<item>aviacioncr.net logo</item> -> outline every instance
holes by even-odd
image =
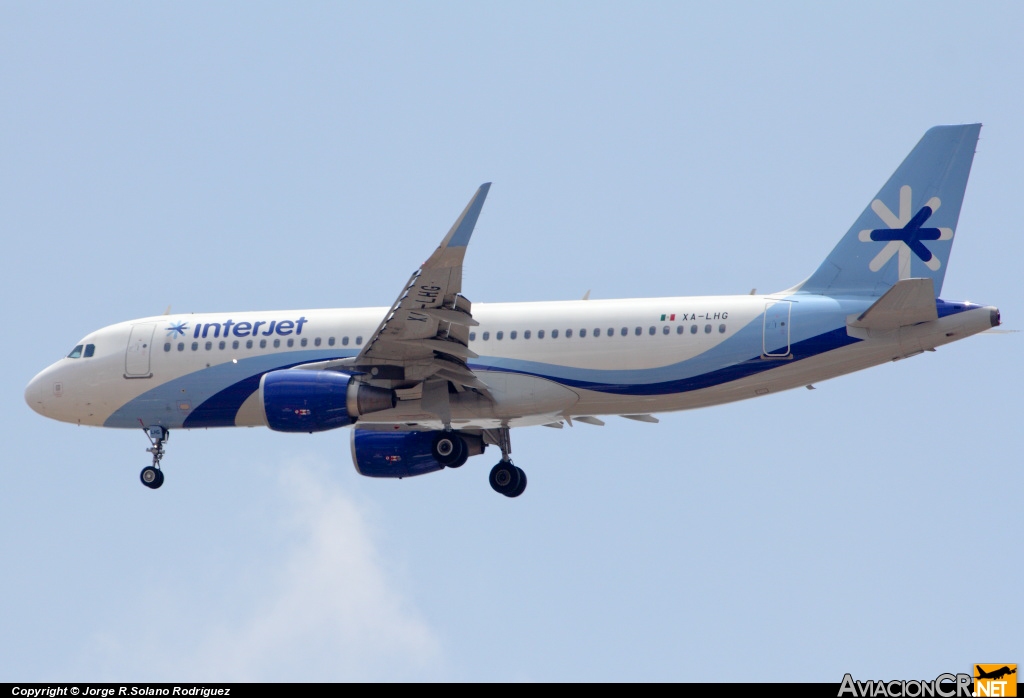
[[[843,678],[837,698],[848,696],[855,698],[935,698],[972,698],[972,675],[965,673],[942,673],[932,681],[916,680],[900,680],[884,681],[878,680],[856,681],[848,672]]]
[[[880,199],[872,200],[871,208],[888,228],[861,230],[858,239],[863,242],[887,242],[869,264],[871,272],[879,272],[892,257],[897,256],[899,280],[911,278],[911,254],[916,255],[931,271],[937,271],[941,266],[941,262],[922,242],[933,240],[949,240],[953,238],[953,230],[949,228],[939,228],[923,227],[927,220],[937,211],[941,204],[939,197],[933,197],[914,213],[912,202],[912,189],[908,184],[900,187],[898,213],[894,214]]]

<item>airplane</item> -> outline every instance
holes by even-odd
[[[145,430],[152,459],[139,476],[144,485],[155,490],[165,482],[161,464],[170,431],[194,428],[264,426],[279,432],[313,433],[351,426],[351,454],[357,472],[369,477],[405,478],[457,467],[494,445],[502,452],[488,479],[493,490],[512,499],[526,490],[527,474],[512,463],[510,429],[537,424],[558,428],[578,422],[599,425],[607,415],[657,423],[656,413],[699,408],[777,393],[929,351],[1000,325],[998,308],[939,298],[981,125],[973,124],[931,127],[816,270],[799,285],[771,294],[474,304],[462,292],[464,257],[491,184],[482,184],[432,255],[409,278],[390,307],[161,315],[122,322],[88,333],[66,356],[34,376],[24,394],[29,407],[45,417],[81,425]]]
[[[980,679],[990,679],[997,680],[1009,675],[1016,673],[1016,666],[1012,669],[1008,666],[1005,665],[998,669],[988,672],[982,670],[980,665],[976,665],[975,668],[977,673],[975,678]]]

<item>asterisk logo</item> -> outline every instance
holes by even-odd
[[[183,322],[178,322],[180,323],[173,324],[167,328],[167,337],[172,338],[176,338],[179,334],[183,336],[188,328],[187,323]]]
[[[911,278],[911,251],[931,270],[936,271],[941,267],[941,261],[921,242],[927,240],[951,240],[954,232],[949,228],[933,228],[923,227],[924,223],[936,212],[941,204],[939,197],[933,197],[912,216],[912,191],[910,186],[904,184],[899,193],[899,215],[894,214],[879,198],[872,201],[871,208],[889,228],[885,229],[861,230],[858,238],[863,242],[888,242],[869,264],[870,271],[877,272],[894,256],[898,256],[898,279]]]

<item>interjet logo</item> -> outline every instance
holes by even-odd
[[[183,336],[188,328],[188,324],[184,322],[179,322],[170,325],[167,329],[167,337],[174,339],[179,336]]]
[[[922,227],[942,203],[938,197],[933,197],[912,216],[912,188],[905,184],[899,191],[899,215],[894,214],[879,198],[872,201],[871,208],[889,228],[885,229],[861,230],[858,239],[863,242],[883,242],[887,243],[869,264],[870,271],[877,272],[894,256],[898,256],[898,276],[899,280],[911,278],[911,253],[915,254],[931,271],[938,271],[942,262],[921,242],[928,240],[949,240],[953,238],[953,229]]]

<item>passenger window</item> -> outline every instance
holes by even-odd
[[[515,340],[517,337],[517,331],[513,330],[514,331],[510,331],[510,340]]]
[[[210,350],[212,349],[212,343],[211,341],[207,341],[205,344],[205,350],[209,351]]]
[[[266,348],[267,344],[267,340],[261,338],[259,346],[262,349]]]
[[[496,334],[496,339],[498,340],[502,340],[504,335],[503,331],[498,331]]]
[[[573,334],[573,330],[571,329],[567,329],[565,332],[566,339],[567,338],[571,338]]]
[[[287,346],[289,347],[293,347],[294,345],[294,340],[293,338],[289,338],[287,341]]]
[[[538,331],[537,335],[538,339],[543,339],[545,335],[545,330],[538,330]]]
[[[524,333],[524,339],[528,340],[531,336],[531,331],[529,330],[525,330]]]
[[[246,348],[248,349],[252,349],[253,347],[253,339],[252,341],[251,339],[246,341]]]
[[[193,351],[197,351],[199,346],[198,342],[193,342],[191,345],[191,350]]]
[[[276,338],[273,340],[273,344],[274,348],[279,348],[280,346],[280,339]]]
[[[330,346],[334,346],[335,344],[335,339],[334,337],[330,337],[328,340],[328,345]]]
[[[342,339],[342,342],[341,342],[343,346],[347,346],[349,343],[349,337],[345,335]]]
[[[614,329],[612,328],[608,328],[607,332],[607,336],[609,337],[613,337],[614,335]]]
[[[485,331],[482,335],[482,339],[485,341],[489,341],[490,335],[489,331]]]
[[[711,333],[712,329],[712,325],[710,324],[706,324],[704,330],[705,333]]]
[[[677,334],[682,335],[684,332],[684,326],[680,325],[678,325],[676,329]]]
[[[653,336],[654,335],[656,334],[656,329],[654,326],[650,326],[649,329],[649,335]]]
[[[219,348],[220,350],[224,350],[226,347],[226,342],[222,340],[222,341],[219,342]]]
[[[167,352],[171,351],[171,342],[170,344],[169,342],[164,344],[164,351]]]
[[[469,337],[470,341],[475,341],[476,339],[476,333],[471,331]]]
[[[585,338],[587,335],[587,330],[585,329],[580,329],[579,334],[580,338]]]
[[[663,335],[669,335],[670,333],[670,327],[667,325],[663,327]]]
[[[88,344],[85,346],[84,355],[83,353],[84,358],[89,358],[93,356],[95,352],[95,344]]]
[[[695,335],[698,331],[698,329],[697,325],[691,325],[690,329],[690,333]]]
[[[642,328],[638,326],[635,329],[635,334],[636,336],[640,336],[642,333]]]
[[[725,333],[726,331],[726,325],[724,324],[720,324],[718,329],[719,331],[719,333]]]
[[[314,345],[318,347],[321,345],[321,339],[322,338],[318,337],[314,339]]]
[[[238,340],[234,340],[232,343],[232,348],[236,350],[239,348],[239,342]]]
[[[74,359],[81,358],[82,353],[83,349],[83,345],[76,345],[70,353],[69,352],[68,358],[72,358]]]
[[[308,339],[306,338],[302,338],[300,342],[300,343],[302,347],[306,347],[308,343]]]
[[[184,351],[184,346],[185,346],[183,342],[179,342],[177,346],[177,350],[180,351]]]
[[[558,338],[559,334],[559,330],[555,329],[553,329],[551,333],[552,338]]]
[[[593,331],[593,336],[596,337],[600,337],[601,335],[601,329],[596,327]]]
[[[358,346],[362,344],[363,339],[361,336],[357,336],[356,339],[356,345]]]
[[[624,337],[628,335],[628,328],[626,327],[622,327],[620,332],[621,336],[623,336]]]

